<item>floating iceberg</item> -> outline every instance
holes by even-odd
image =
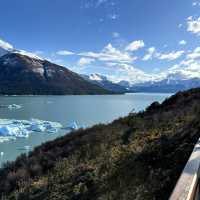
[[[0,105],[0,108],[8,108],[10,110],[15,110],[23,108],[22,107],[22,105],[15,104],[12,104],[8,105]]]
[[[29,132],[21,125],[17,126],[18,125],[11,125],[13,124],[9,125],[0,126],[0,135],[3,136],[8,136],[21,137],[25,137],[25,138],[29,136]]]
[[[8,105],[8,109],[12,110],[15,109],[19,109],[23,107],[20,105],[14,104],[10,104],[12,105]]]
[[[74,130],[78,130],[79,128],[78,124],[74,121],[75,122],[73,122],[69,125],[66,127],[64,128],[67,129]]]
[[[29,137],[30,133],[36,132],[45,133],[55,133],[59,131],[62,127],[61,123],[46,121],[36,119],[26,120],[16,120],[0,119],[0,143],[18,138],[25,138]]]

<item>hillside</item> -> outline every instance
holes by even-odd
[[[23,155],[14,162],[8,163],[0,170],[0,193],[3,199],[12,200],[16,199],[21,200],[117,200],[131,200],[135,199],[140,200],[167,200],[172,191],[181,172],[189,157],[192,150],[200,135],[200,88],[190,90],[186,92],[180,92],[160,104],[156,102],[149,106],[146,111],[135,114],[133,113],[126,117],[117,120],[108,125],[97,125],[91,128],[78,131],[44,144],[38,147],[27,156]]]
[[[80,76],[64,67],[57,65],[46,60],[41,59],[37,57],[32,57],[22,53],[23,52],[9,52],[0,57],[0,94],[13,95],[27,95],[31,94],[36,95],[50,95],[79,94],[107,94],[112,93],[100,87],[85,80]]]

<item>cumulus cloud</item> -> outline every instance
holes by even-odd
[[[179,45],[186,45],[188,43],[184,40],[180,40],[182,41],[179,41]]]
[[[189,53],[187,56],[187,58],[192,59],[200,58],[200,47],[196,47],[193,52]]]
[[[61,50],[61,51],[56,52],[57,55],[66,56],[70,55],[74,55],[74,53],[70,51],[65,50]]]
[[[196,19],[195,19],[191,16],[187,18],[187,31],[197,35],[200,35],[200,17]]]
[[[9,43],[5,41],[0,38],[0,48],[2,48],[6,50],[10,50],[13,49],[13,46]]]
[[[109,43],[108,45],[104,47],[102,51],[97,53],[95,52],[85,52],[78,54],[81,56],[88,57],[96,59],[100,61],[107,61],[113,62],[130,63],[137,59],[136,57],[132,57],[131,55],[126,52],[121,51],[112,46],[113,45]]]
[[[168,70],[166,74],[178,75],[180,77],[185,79],[196,78],[200,78],[200,47],[196,47],[193,51],[186,55],[185,59],[181,61],[177,64],[176,64],[171,68]]]
[[[167,71],[166,76],[172,75],[176,75],[179,80],[179,78],[183,79],[198,78],[200,78],[200,62],[197,60],[189,59],[187,59],[180,62],[180,63],[175,65]]]
[[[165,60],[172,61],[177,59],[181,57],[184,53],[184,51],[174,51],[167,53],[162,53],[164,54],[160,53],[157,53],[156,57],[161,60]]]
[[[108,66],[114,67],[115,71],[115,74],[109,78],[114,82],[127,81],[131,84],[140,83],[148,81],[151,81],[154,77],[152,75],[148,74],[141,70],[129,64],[121,63],[107,63]]]
[[[155,47],[151,47],[149,48],[148,48],[147,52],[148,52],[143,58],[142,60],[145,61],[152,59],[155,54],[156,50]]]
[[[80,60],[78,61],[78,65],[82,66],[91,64],[91,63],[95,61],[95,59],[91,58],[85,58],[84,57],[80,58]]]
[[[139,49],[144,47],[145,45],[143,40],[136,40],[138,41],[134,41],[129,44],[125,49],[127,51],[135,51]]]

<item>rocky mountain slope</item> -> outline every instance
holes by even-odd
[[[79,130],[63,137],[59,138],[54,141],[48,142],[38,147],[28,155],[21,155],[15,162],[7,163],[0,171],[0,194],[3,199],[10,200],[18,199],[19,200],[90,200],[131,200],[135,199],[140,200],[167,200],[169,197],[190,155],[195,144],[200,136],[200,88],[184,92],[180,92],[170,98],[165,100],[162,104],[155,102],[146,109],[146,111],[138,113],[132,113],[127,117],[119,119],[108,125],[97,125],[91,128],[84,130]]]
[[[21,51],[21,52],[13,50],[11,51],[6,50],[2,50],[0,60],[0,94],[17,95],[31,94],[36,95],[53,95],[76,94],[105,94],[112,93],[104,89],[83,79],[82,77],[75,73],[63,67],[42,59],[33,56]]]

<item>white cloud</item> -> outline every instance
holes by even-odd
[[[200,47],[196,47],[193,52],[189,53],[187,56],[187,58],[192,59],[200,58]]]
[[[187,31],[197,35],[200,35],[200,17],[196,19],[195,19],[191,16],[187,18]]]
[[[173,76],[173,78],[180,79],[180,78],[183,79],[200,78],[200,62],[196,60],[190,59],[192,60],[186,60],[188,59],[181,61],[180,63],[175,65],[166,72],[166,77]]]
[[[135,51],[139,49],[144,47],[145,45],[143,40],[137,40],[139,41],[134,41],[129,44],[125,49],[127,51]]]
[[[6,50],[10,50],[14,48],[13,47],[10,43],[3,41],[5,40],[0,39],[0,48],[2,48]]]
[[[196,1],[197,2],[193,2],[192,5],[195,6],[200,6],[200,2]]]
[[[121,51],[113,47],[112,44],[109,43],[106,47],[104,47],[102,51],[98,53],[92,52],[85,52],[78,54],[81,56],[93,58],[98,59],[100,61],[113,62],[130,63],[137,59],[138,58],[130,56],[127,52],[125,52]]]
[[[155,47],[150,47],[147,51],[148,53],[144,56],[142,60],[145,61],[152,59],[156,51]]]
[[[178,27],[181,28],[183,27],[183,24],[179,24]]]
[[[74,53],[70,51],[64,50],[62,50],[55,53],[58,55],[66,56],[70,55],[74,55]]]
[[[166,53],[161,54],[163,53],[157,53],[156,57],[161,60],[165,60],[172,61],[177,59],[183,55],[184,53],[184,51],[173,51],[169,53],[164,54]]]
[[[186,45],[188,43],[184,40],[180,40],[182,41],[179,41],[179,45]]]
[[[95,61],[95,59],[91,58],[85,58],[84,57],[80,58],[80,60],[78,61],[78,65],[82,66],[91,64],[91,63]]]
[[[121,35],[117,32],[113,32],[112,35],[113,38],[119,38],[120,36]]]
[[[146,82],[146,81],[150,81],[155,77],[151,76],[153,75],[147,74],[143,71],[129,64],[119,63],[107,63],[107,65],[115,68],[114,72],[112,76],[110,76],[110,78],[113,82],[126,81],[127,81],[132,84]]]

